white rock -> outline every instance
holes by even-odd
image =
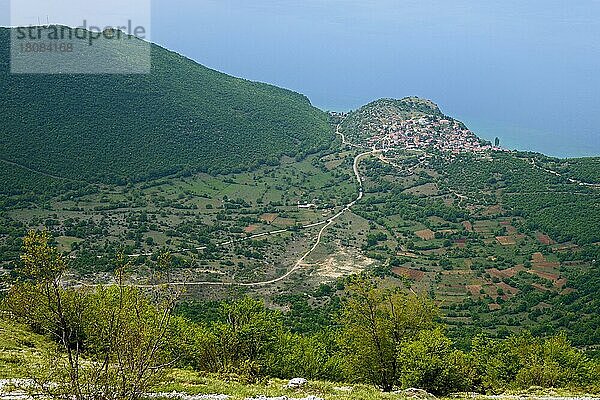
[[[287,385],[288,388],[300,388],[307,384],[307,380],[303,378],[292,378]]]
[[[170,393],[157,393],[147,394],[146,397],[153,398],[165,398],[183,400],[228,400],[229,396],[222,394],[195,395],[191,395],[184,393],[172,392]]]
[[[348,392],[350,392],[354,390],[353,387],[347,386],[342,386],[340,387],[334,387],[333,389],[337,391]]]
[[[274,397],[258,396],[260,397],[250,398],[245,399],[248,400],[324,400],[324,399],[316,397],[317,396],[310,396],[303,398],[289,398],[285,396],[279,397]]]

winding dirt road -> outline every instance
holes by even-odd
[[[541,170],[545,172],[549,173],[558,177],[562,177],[564,176],[560,173],[556,171],[549,169],[546,168],[537,164],[535,160],[536,159],[529,159],[530,162],[533,167]],[[567,177],[567,181],[570,183],[576,184],[582,186],[600,189],[600,184],[596,184],[592,183],[584,182],[573,178]]]
[[[277,283],[286,279],[293,274],[307,265],[305,261],[317,248],[321,244],[324,234],[328,228],[336,222],[340,217],[346,213],[364,197],[363,180],[360,174],[359,169],[360,162],[363,158],[380,153],[382,150],[372,150],[361,153],[354,158],[353,167],[354,175],[358,184],[358,194],[356,199],[349,203],[340,211],[329,219],[322,221],[302,226],[301,229],[306,229],[323,225],[320,230],[312,247],[297,260],[292,268],[283,275],[277,278],[265,281],[249,283],[235,282],[180,282],[168,283],[169,286],[180,286],[184,287],[203,286],[220,286],[224,287],[229,286],[254,287],[269,285]],[[234,239],[218,244],[217,247],[224,247],[236,243],[273,235],[290,232],[290,229],[279,229],[281,230],[272,231],[253,235],[239,239]],[[347,141],[345,136],[341,131],[340,125],[337,125],[336,134],[342,138],[342,144],[355,148],[360,149],[361,147]],[[141,253],[128,255],[128,257],[133,258],[144,256],[151,256],[155,253]],[[133,285],[139,288],[151,288],[165,285]],[[182,254],[190,251],[193,249],[182,249],[175,254]],[[194,248],[196,250],[206,250],[206,246]],[[86,287],[101,286],[99,285],[81,285]]]

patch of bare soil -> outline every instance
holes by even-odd
[[[496,237],[496,239],[501,245],[506,246],[512,245],[516,245],[516,241],[514,237],[508,236],[500,236]]]
[[[324,260],[315,264],[316,269],[314,274],[319,277],[324,278],[324,280],[329,281],[342,277],[358,273],[364,270],[375,263],[376,261],[361,254],[357,249],[346,248],[339,245],[334,253]]]
[[[416,230],[415,235],[424,240],[432,240],[435,238],[435,234],[432,230],[428,229],[424,229],[424,230],[417,231]]]
[[[273,223],[278,217],[278,214],[274,213],[265,213],[260,216],[260,219],[265,222],[269,224]]]

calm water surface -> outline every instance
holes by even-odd
[[[556,156],[600,155],[600,0],[559,1],[555,0],[376,0],[368,1],[338,0],[214,0],[155,0],[154,6],[153,40],[187,55],[203,64],[234,75],[272,83],[304,93],[320,108],[335,110],[353,109],[377,98],[417,95],[433,99],[447,113],[463,120],[483,137],[491,139],[498,135],[506,147],[539,151]]]

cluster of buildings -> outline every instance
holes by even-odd
[[[342,118],[340,119],[346,118],[349,114],[349,112],[342,112],[330,111],[329,113],[330,117],[335,118]]]
[[[368,140],[368,146],[378,150],[385,150],[393,148],[400,148],[408,150],[435,150],[457,154],[467,152],[481,152],[500,149],[480,139],[471,131],[458,121],[435,116],[426,116],[410,118],[404,118],[399,115],[387,115],[369,120],[367,128],[371,136]]]

